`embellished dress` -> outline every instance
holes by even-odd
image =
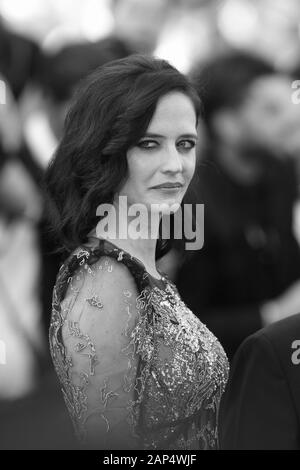
[[[140,261],[107,240],[93,238],[92,244],[78,248],[60,268],[53,294],[53,309],[49,334],[51,355],[62,389],[63,396],[73,422],[76,434],[84,447],[98,449],[136,449],[190,450],[218,448],[218,412],[220,400],[228,377],[228,360],[222,347],[216,338],[187,307],[182,301],[174,284],[165,275],[159,279],[150,275]]]

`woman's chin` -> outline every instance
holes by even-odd
[[[182,201],[182,197],[172,197],[174,198],[170,198],[155,202],[151,202],[151,211],[156,213],[157,212],[161,214],[161,215],[173,213],[177,211],[180,207],[180,205]]]

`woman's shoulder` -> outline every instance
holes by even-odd
[[[82,288],[91,289],[91,284],[95,290],[104,290],[106,295],[113,295],[124,287],[130,287],[134,290],[136,285],[133,274],[127,265],[108,253],[101,251],[92,250],[83,246],[75,250],[64,265],[62,270],[65,281],[72,286],[75,291]]]
[[[101,239],[91,245],[83,245],[79,247],[71,254],[62,267],[58,276],[55,291],[56,303],[59,307],[60,301],[68,304],[76,302],[76,304],[81,306],[85,299],[91,299],[91,302],[97,303],[97,299],[103,298],[105,305],[115,305],[120,302],[124,301],[124,296],[131,300],[143,294],[156,284],[163,285],[165,281],[155,281],[146,271],[144,266],[135,258],[115,245],[105,240]],[[104,304],[101,299],[98,304]]]
[[[136,316],[136,303],[139,293],[134,277],[126,266],[110,256],[101,253],[92,259],[93,253],[82,247],[74,251],[64,267],[59,277],[55,288],[52,320],[59,318],[59,323],[64,325],[63,329],[64,335],[75,334],[79,329],[92,337],[96,330],[100,336],[101,331],[119,332],[123,331],[127,324],[133,326]]]

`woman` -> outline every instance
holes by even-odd
[[[195,162],[196,129],[199,111],[198,98],[186,78],[165,61],[138,55],[110,63],[94,72],[86,81],[68,115],[63,138],[48,172],[46,180],[49,194],[53,203],[53,222],[64,249],[71,253],[59,272],[53,298],[53,312],[50,330],[51,352],[66,403],[81,441],[90,448],[117,449],[182,449],[217,448],[217,410],[228,374],[228,364],[224,351],[216,339],[182,302],[173,284],[157,270],[155,260],[164,248],[159,229],[160,218],[175,204],[180,204],[194,172]],[[133,215],[120,217],[125,199],[129,208],[136,204],[147,209],[138,238],[132,229]],[[100,225],[98,214],[103,207],[116,216],[116,224]],[[157,218],[149,216],[156,211]]]

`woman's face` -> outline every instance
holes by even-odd
[[[176,203],[180,204],[194,173],[196,158],[195,150],[197,137],[195,109],[190,98],[181,92],[172,92],[160,98],[146,133],[134,147],[127,152],[128,170],[128,179],[119,192],[119,196],[127,196],[128,206],[137,203],[144,204],[149,210],[152,204],[163,204],[169,207]]]

